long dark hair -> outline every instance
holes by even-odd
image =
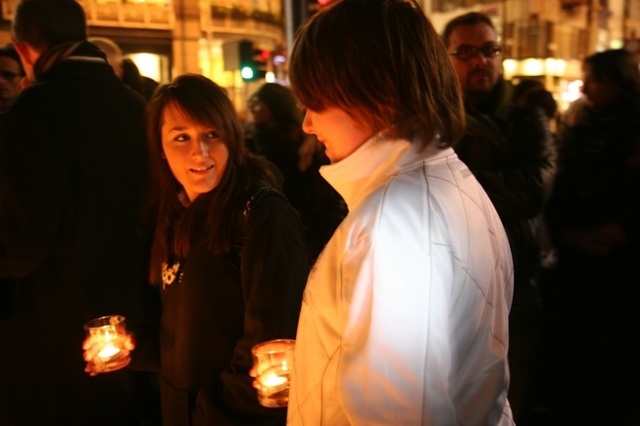
[[[238,214],[252,188],[267,186],[278,187],[276,176],[270,163],[247,152],[244,145],[242,124],[225,90],[204,76],[193,74],[187,74],[178,77],[169,84],[159,86],[149,103],[147,111],[147,132],[158,201],[158,215],[151,254],[150,279],[153,284],[158,282],[162,264],[172,256],[186,259],[195,237],[200,235],[214,254],[230,251],[237,226]],[[172,173],[167,162],[163,157],[161,130],[165,108],[172,104],[196,121],[213,127],[219,133],[229,152],[228,163],[224,175],[215,189],[196,198],[190,206],[185,206],[184,190]],[[207,230],[205,234],[201,236],[202,219]]]
[[[334,2],[311,17],[297,34],[292,49],[290,65],[290,78],[294,92],[305,107],[315,111],[323,111],[330,107],[337,107],[349,113],[356,122],[370,125],[374,131],[387,130],[388,136],[420,141],[421,147],[428,144],[437,133],[441,136],[440,146],[448,146],[457,140],[464,128],[464,114],[458,81],[442,41],[418,4],[411,0],[344,0]]]

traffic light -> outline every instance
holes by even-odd
[[[267,62],[269,57],[269,52],[258,49],[256,49],[252,41],[244,40],[239,42],[239,63],[242,79],[245,81],[253,81],[265,78]]]
[[[307,0],[307,17],[310,17],[323,7],[329,4],[333,0]]]

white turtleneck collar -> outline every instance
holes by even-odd
[[[418,144],[402,139],[389,139],[378,133],[362,145],[347,157],[338,162],[320,168],[320,173],[334,188],[342,196],[350,210],[354,209],[368,194],[402,169],[416,162],[452,154],[452,149],[438,149],[433,142],[420,152]]]

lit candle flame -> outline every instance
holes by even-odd
[[[98,356],[101,358],[108,358],[120,352],[120,349],[114,346],[113,344],[109,343],[99,352]]]
[[[285,377],[276,375],[275,373],[270,373],[263,382],[263,385],[268,387],[279,386],[287,382],[288,379]]]

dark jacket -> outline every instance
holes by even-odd
[[[514,306],[523,298],[536,297],[531,285],[540,263],[540,216],[549,197],[556,168],[556,155],[553,138],[549,129],[548,120],[541,109],[535,108],[519,108],[511,102],[512,85],[501,79],[486,101],[474,107],[465,106],[467,125],[465,134],[455,147],[457,153],[475,175],[493,203],[507,232],[514,260]]]
[[[640,124],[640,97],[628,95],[622,97],[612,104],[602,108],[585,107],[578,122],[563,134],[562,166],[555,183],[553,194],[546,213],[550,235],[558,250],[562,268],[567,261],[582,269],[605,269],[609,276],[614,272],[636,277],[640,258]],[[627,238],[626,242],[617,246],[609,255],[597,258],[589,257],[563,243],[562,234],[569,229],[586,230],[614,222],[621,226]]]
[[[147,240],[140,226],[147,183],[147,153],[145,139],[143,102],[122,84],[96,47],[84,42],[66,57],[60,57],[37,76],[37,81],[24,90],[7,113],[0,134],[0,286],[4,308],[4,318],[0,320],[0,425],[25,424],[134,424],[138,421],[136,401],[141,376],[126,369],[92,378],[84,371],[85,363],[82,357],[83,324],[94,317],[113,314],[124,315],[131,329],[143,319],[143,288],[147,267]]]
[[[549,366],[551,378],[548,395],[560,408],[558,419],[565,424],[637,424],[637,383],[640,378],[638,332],[640,325],[638,306],[640,288],[640,97],[625,96],[603,108],[584,107],[577,123],[562,135],[561,167],[547,208],[546,217],[550,236],[557,250],[557,262],[549,274],[549,281],[545,288],[545,298],[549,319],[549,341],[554,353]],[[616,236],[612,245],[604,238],[606,250],[591,250],[603,229],[612,228],[617,231],[607,233]],[[617,234],[621,228],[624,239]]]
[[[278,338],[295,338],[303,291],[309,270],[302,226],[298,216],[285,199],[276,193],[269,193],[251,202],[250,210],[241,222],[241,249],[214,255],[205,245],[207,230],[204,216],[201,236],[191,247],[188,258],[171,261],[167,267],[175,273],[164,277],[161,291],[162,318],[159,336],[163,426],[212,425],[285,425],[286,409],[260,407],[248,372],[252,365],[251,347],[259,343]]]
[[[320,253],[348,212],[346,204],[342,198],[320,174],[318,169],[323,165],[328,164],[329,160],[324,153],[324,149],[315,149],[309,157],[304,159],[310,162],[303,170],[300,166],[301,160],[300,148],[306,139],[299,126],[285,134],[272,128],[257,127],[247,141],[248,148],[255,153],[264,156],[276,166],[282,175],[283,181],[283,192],[292,205],[300,214],[305,230],[310,264],[314,263]]]

